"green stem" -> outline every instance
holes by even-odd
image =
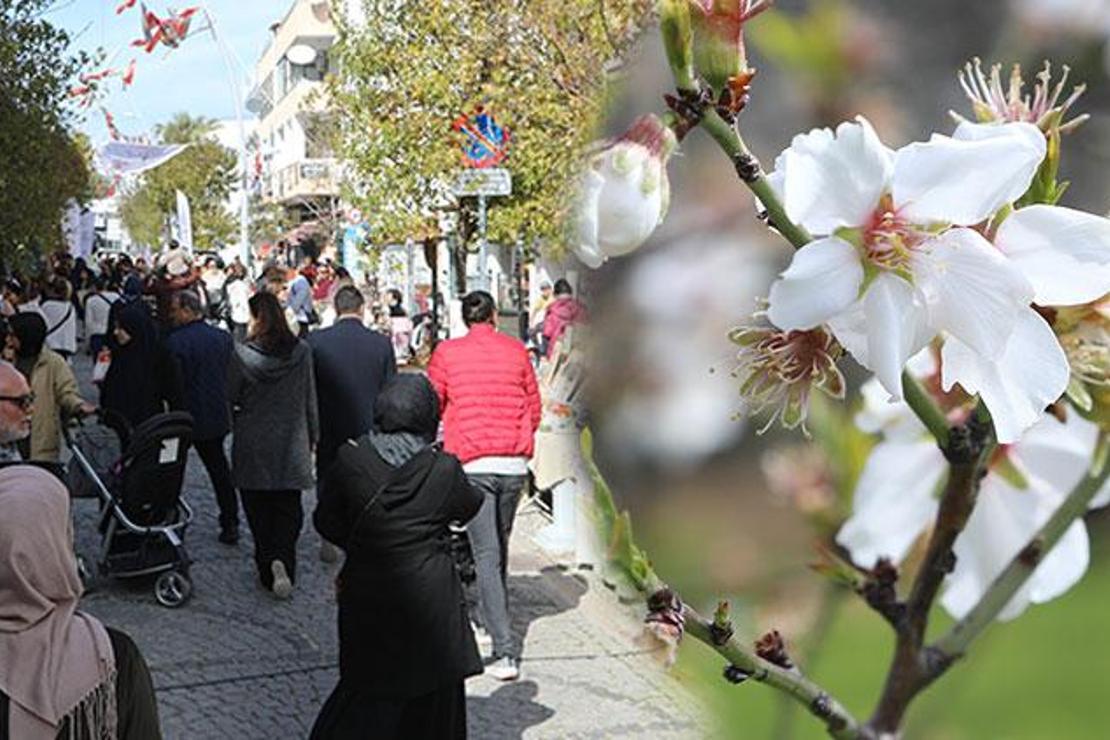
[[[684,606],[687,633],[712,648],[737,668],[749,675],[751,679],[765,684],[785,693],[804,706],[816,717],[824,723],[829,734],[839,740],[863,740],[869,737],[848,710],[819,686],[795,670],[784,669],[761,658],[734,636],[721,645],[714,640],[711,623],[688,606]]]
[[[800,654],[802,663],[806,665],[808,670],[813,671],[822,650],[826,645],[830,633],[847,595],[852,592],[837,583],[827,583],[822,592],[816,616],[808,631],[805,644]],[[778,740],[790,740],[794,734],[794,721],[797,715],[796,708],[789,695],[783,694],[773,735]]]
[[[901,377],[904,397],[907,404],[926,427],[935,439],[938,445],[942,450],[947,448],[949,443],[949,423],[944,414],[918,380],[908,371],[904,371]]]
[[[734,126],[727,122],[711,107],[705,111],[701,125],[713,138],[734,164],[742,162],[750,162],[757,168],[752,178],[743,178],[745,183],[766,209],[771,224],[797,249],[812,241],[811,235],[803,228],[795,223],[788,217],[781,201],[770,185],[751,152]]]
[[[1069,494],[1065,500],[1027,545],[996,578],[976,606],[931,647],[950,662],[962,656],[972,641],[994,620],[1031,576],[1038,565],[1060,540],[1073,522],[1084,515],[1091,501],[1110,476],[1110,466],[1104,465],[1097,475],[1088,474]]]

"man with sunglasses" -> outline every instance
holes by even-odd
[[[12,364],[0,360],[0,463],[9,462],[20,462],[22,458],[15,443],[30,436],[34,396],[24,376]]]

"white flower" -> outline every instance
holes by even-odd
[[[964,616],[978,601],[995,578],[1026,545],[1087,471],[1098,438],[1097,426],[1071,413],[1066,424],[1046,415],[1023,435],[1018,443],[999,448],[981,485],[977,505],[955,545],[956,566],[946,583],[941,603],[956,619]],[[931,438],[901,434],[887,438],[874,448],[856,488],[852,515],[837,534],[837,542],[848,549],[857,565],[870,568],[883,556],[900,563],[916,540],[934,522],[947,465]],[[1042,603],[1062,594],[1083,576],[1089,561],[1087,534],[1082,520],[1076,520],[1056,546],[1041,561],[1031,577],[1001,613],[999,619],[1015,618],[1031,603]],[[867,408],[865,419],[872,422],[875,412],[895,426],[890,404],[881,404],[878,409]],[[1110,484],[1092,501],[1092,508],[1110,502]],[[892,406],[906,416],[913,414],[903,403]],[[865,399],[878,397],[872,392]]]
[[[1032,301],[1033,290],[1026,278],[977,231],[965,227],[978,224],[1025,192],[1045,153],[1045,138],[1034,125],[1016,122],[992,126],[989,135],[970,137],[934,135],[928,142],[913,143],[894,153],[882,144],[865,118],[830,131],[822,128],[797,137],[777,161],[771,184],[779,190],[788,216],[821,238],[803,247],[769,292],[769,319],[783,329],[809,329],[825,322],[856,359],[875,372],[890,395],[901,398],[900,375],[905,362],[941,330],[950,333],[985,356],[1000,355],[1021,311]]]
[[[581,183],[577,213],[577,231],[573,249],[578,258],[589,267],[598,268],[609,258],[629,253],[644,243],[662,221],[666,213],[669,199],[669,184],[666,172],[666,161],[676,145],[674,133],[655,116],[643,116],[634,123],[622,137],[593,156]]]

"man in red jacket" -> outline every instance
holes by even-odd
[[[517,506],[527,478],[527,463],[533,453],[533,437],[541,418],[541,402],[535,375],[524,344],[495,330],[495,305],[490,293],[475,290],[462,299],[462,315],[469,330],[466,336],[441,343],[431,357],[427,375],[438,393],[443,422],[445,450],[459,457],[473,487],[484,495],[481,509],[466,526],[476,565],[481,612],[485,627],[491,636],[494,659],[486,672],[504,681],[518,678],[521,647],[511,636],[508,611],[507,578],[508,543]]]

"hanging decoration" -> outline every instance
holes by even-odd
[[[169,11],[169,15],[163,18],[141,4],[143,38],[133,41],[131,45],[142,49],[149,54],[160,44],[175,50],[180,44],[187,37],[192,17],[199,11],[199,7],[193,6],[179,12]]]

